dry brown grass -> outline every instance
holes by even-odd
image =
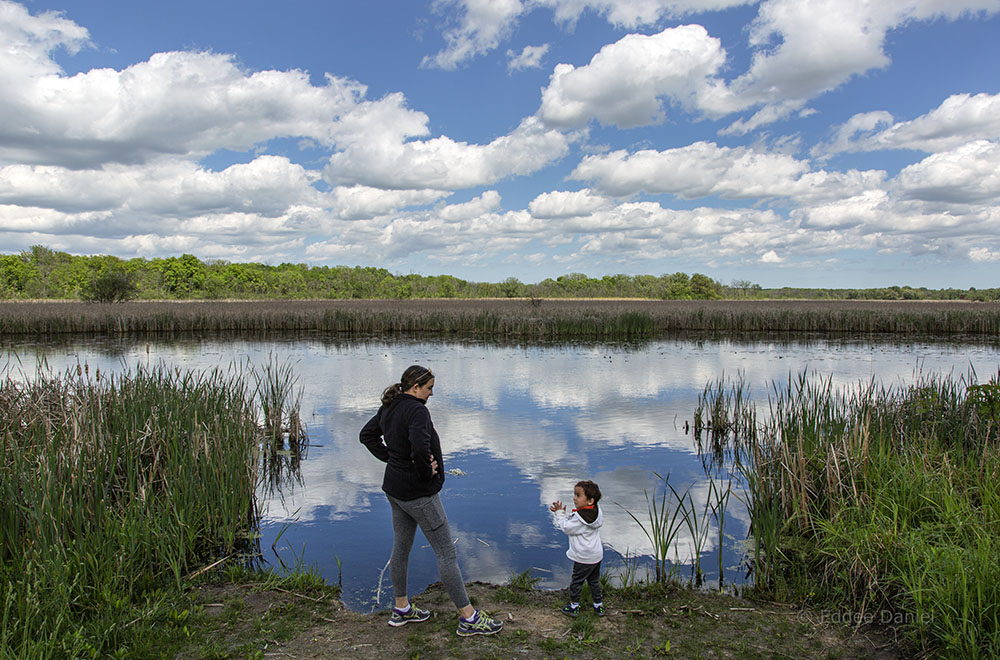
[[[714,332],[723,333],[768,332],[861,333],[945,336],[964,335],[1000,337],[1000,303],[845,301],[698,301],[517,299],[477,300],[431,299],[407,300],[130,302],[123,304],[94,304],[67,302],[0,302],[0,336],[41,336],[70,333],[117,335],[159,333],[255,333],[317,331],[349,335],[430,334],[504,339],[651,338],[677,332]]]

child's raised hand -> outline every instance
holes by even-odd
[[[565,505],[559,500],[553,502],[550,506],[550,511],[554,512],[561,509],[565,509]]]

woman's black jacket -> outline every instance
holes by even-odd
[[[375,457],[387,463],[383,480],[382,491],[399,500],[411,500],[436,494],[441,490],[444,480],[443,460],[439,436],[435,430],[424,401],[407,394],[399,394],[387,405],[381,406],[376,414],[365,424],[360,433],[360,440]],[[431,457],[437,460],[437,475],[432,474]]]

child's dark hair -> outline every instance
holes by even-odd
[[[597,484],[589,480],[583,480],[585,481],[580,481],[574,486],[581,488],[588,499],[592,499],[595,504],[600,500],[602,495],[600,489]]]

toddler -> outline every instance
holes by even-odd
[[[570,588],[570,602],[561,610],[565,614],[574,617],[578,614],[583,585],[585,581],[589,584],[595,613],[599,616],[605,616],[600,579],[600,566],[604,555],[599,529],[604,521],[597,502],[601,499],[601,492],[597,484],[592,481],[579,481],[574,488],[573,502],[575,507],[568,516],[565,505],[560,501],[553,502],[549,508],[555,514],[554,524],[569,536],[569,548],[566,556],[574,562]]]

